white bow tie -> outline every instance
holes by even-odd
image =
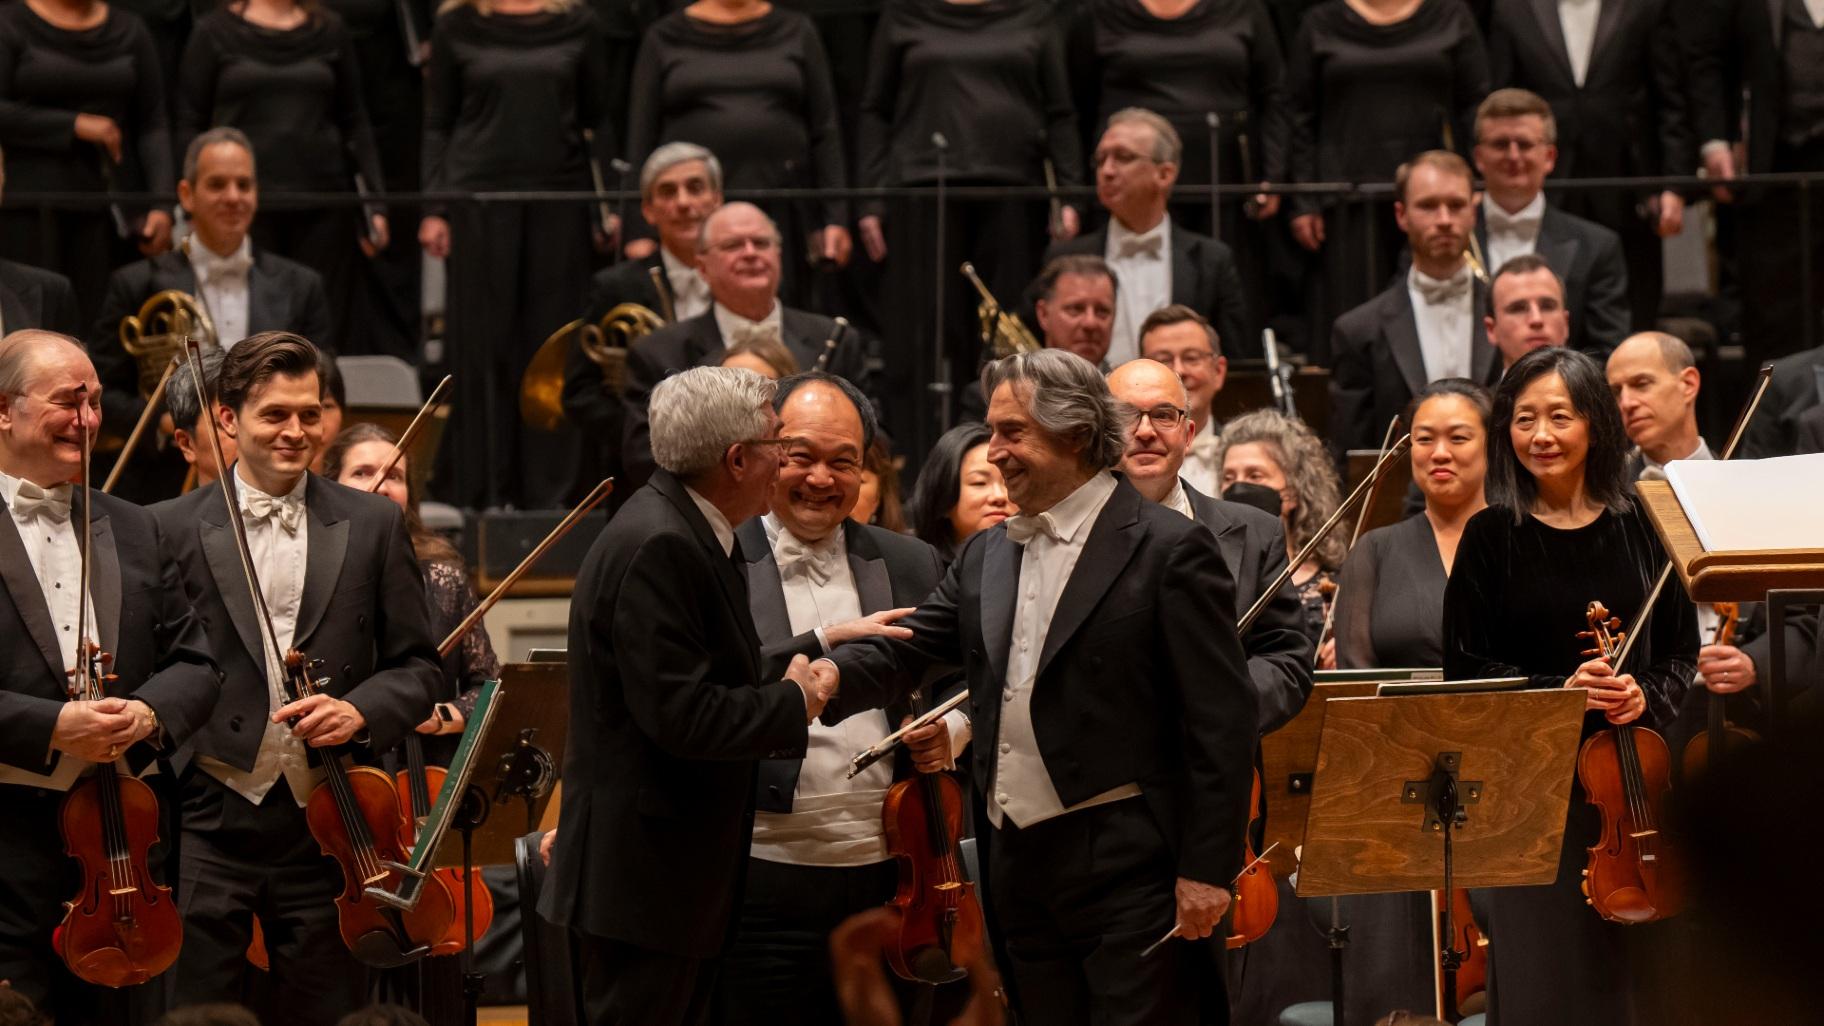
[[[43,516],[57,523],[67,522],[70,518],[72,487],[67,484],[56,485],[47,489],[29,481],[22,481],[12,506],[22,518],[28,520]]]
[[[1484,214],[1487,226],[1490,231],[1514,232],[1535,230],[1542,221],[1543,211],[1517,214],[1510,214],[1498,205],[1492,203],[1485,207]]]
[[[730,346],[752,344],[758,342],[780,343],[781,338],[779,325],[772,323],[754,323],[736,327],[729,342]]]
[[[1054,519],[1049,512],[1033,515],[1015,515],[1006,521],[1007,536],[1015,543],[1023,546],[1042,534],[1057,543],[1064,541]]]
[[[1122,258],[1141,256],[1156,258],[1162,253],[1163,237],[1157,233],[1143,236],[1127,236],[1120,241],[1117,247],[1117,257]]]
[[[1436,305],[1457,299],[1467,294],[1472,286],[1471,271],[1466,267],[1449,278],[1441,280],[1434,279],[1415,270],[1411,280],[1428,305]]]
[[[840,563],[839,553],[833,538],[815,543],[804,542],[788,531],[781,531],[775,546],[775,559],[783,579],[800,574],[820,586],[826,584],[832,579]]]
[[[301,525],[304,511],[304,505],[301,497],[294,496],[276,497],[258,494],[243,495],[242,508],[248,517],[255,521],[273,519],[287,535],[295,535]]]
[[[1199,433],[1193,437],[1190,448],[1192,456],[1203,462],[1213,462],[1220,449],[1221,442],[1218,434],[1212,432],[1207,434]]]
[[[243,282],[250,271],[253,261],[251,253],[243,250],[238,250],[234,253],[225,257],[210,254],[197,269],[198,276],[202,284],[216,285],[233,282]]]

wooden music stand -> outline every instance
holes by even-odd
[[[1317,671],[1313,691],[1299,715],[1262,739],[1262,796],[1267,809],[1265,850],[1272,847],[1272,854],[1263,859],[1277,877],[1287,877],[1298,869],[1297,851],[1302,844],[1326,703],[1333,698],[1373,696],[1382,682],[1441,679],[1441,669],[1378,669],[1374,670]]]
[[[1402,689],[1435,688],[1437,693],[1335,699],[1325,710],[1297,890],[1301,897],[1551,884],[1557,874],[1585,703],[1582,689],[1452,691],[1458,687],[1483,688],[1491,682],[1443,682]],[[1333,924],[1331,942],[1335,1008],[1344,1009],[1341,991],[1345,928]],[[1457,954],[1451,950],[1447,910],[1441,955],[1448,1003],[1454,995]],[[1523,679],[1504,684],[1523,688]]]
[[[501,667],[499,704],[492,728],[479,743],[464,804],[478,816],[471,829],[473,865],[512,865],[516,839],[533,829],[549,800],[562,766],[568,726],[568,667],[561,663],[513,663]],[[451,830],[438,849],[433,864],[440,869],[463,866],[463,838]],[[511,804],[524,809],[524,815],[510,815],[500,808]]]
[[[1706,550],[1671,485],[1665,481],[1641,481],[1636,489],[1688,596],[1695,602],[1767,602],[1769,615],[1769,679],[1764,684],[1770,737],[1777,704],[1786,697],[1785,622],[1789,606],[1824,602],[1824,549]]]

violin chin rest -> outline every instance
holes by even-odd
[[[124,949],[110,947],[95,949],[70,966],[71,972],[79,978],[92,984],[117,988],[142,984],[150,979],[150,974],[143,968],[135,965]]]
[[[1617,921],[1629,923],[1642,923],[1654,920],[1658,914],[1647,893],[1637,888],[1617,888],[1610,893],[1605,903],[1605,910],[1608,917]]]

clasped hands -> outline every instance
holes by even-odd
[[[1617,674],[1606,658],[1598,657],[1584,662],[1566,682],[1565,686],[1587,688],[1586,709],[1602,712],[1610,724],[1623,725],[1638,719],[1647,709],[1644,693],[1632,674]]]
[[[800,654],[793,657],[784,674],[784,679],[794,682],[802,691],[805,703],[807,724],[820,715],[830,698],[837,693],[840,674],[835,664],[827,659],[809,660],[805,655]]]
[[[122,751],[153,733],[157,721],[150,707],[142,701],[115,697],[67,702],[60,709],[51,740],[51,748],[90,762],[108,762],[118,757]]]

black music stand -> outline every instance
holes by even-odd
[[[1450,941],[1448,890],[1548,884],[1556,877],[1585,702],[1582,689],[1486,690],[1524,686],[1524,680],[1390,684],[1376,697],[1337,698],[1326,705],[1296,892],[1303,897],[1445,889],[1442,963],[1447,1017],[1454,1014],[1455,971],[1462,957]],[[1343,959],[1347,928],[1332,924],[1332,982],[1336,1026],[1344,1026]]]

